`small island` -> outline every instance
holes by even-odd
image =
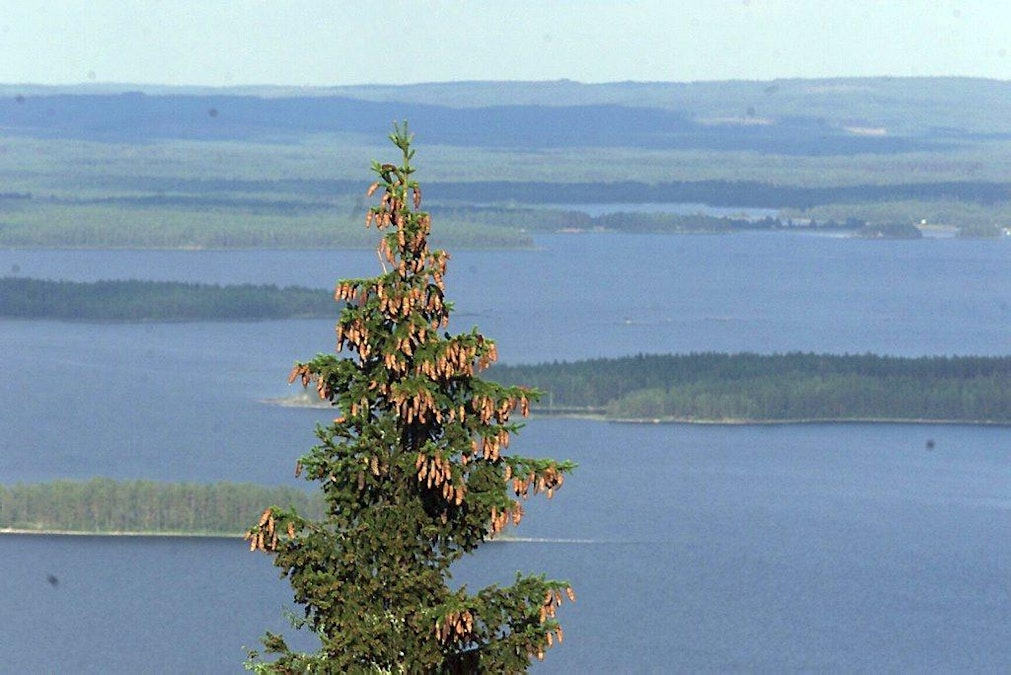
[[[2,277],[0,281],[0,318],[75,321],[236,321],[324,317],[335,316],[337,310],[331,291],[296,287],[283,287],[247,284],[222,286],[209,284],[124,280],[89,282],[54,281],[19,277]]]

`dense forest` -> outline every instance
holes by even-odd
[[[699,422],[864,420],[937,421],[1011,424],[1011,357],[930,357],[908,358],[872,355],[827,355],[796,353],[771,355],[747,354],[696,353],[683,355],[651,355],[526,366],[495,366],[493,377],[506,383],[526,383],[546,392],[536,409],[543,413],[595,413],[614,419],[650,419]]]
[[[19,277],[2,277],[0,281],[0,317],[23,319],[43,319],[97,321],[117,321],[254,320],[319,317],[335,315],[333,295],[329,291],[295,287],[280,288],[274,285],[238,285],[224,286],[175,282],[161,282],[130,280],[120,281],[76,282],[43,280]]]
[[[117,481],[107,478],[97,478],[89,481],[58,481],[47,483],[0,486],[0,529],[102,533],[158,533],[240,535],[254,525],[265,505],[294,506],[302,513],[319,514],[322,507],[320,496],[292,487],[267,487],[249,484],[227,483],[204,484],[182,483],[163,483],[144,480]]]

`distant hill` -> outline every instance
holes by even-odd
[[[767,81],[671,82],[623,82],[587,84],[566,80],[539,82],[457,82],[391,86],[373,85],[338,87],[325,90],[328,94],[379,102],[404,102],[467,108],[513,105],[566,106],[615,105],[675,111],[694,121],[713,124],[738,122],[742,124],[801,117],[822,122],[831,127],[845,128],[864,133],[882,129],[891,134],[923,134],[943,130],[955,130],[966,133],[1011,133],[1011,81],[950,77],[787,79]]]
[[[940,148],[957,137],[1011,137],[1011,83],[968,79],[925,78],[919,79],[795,80],[773,82],[580,84],[568,81],[544,83],[488,82],[319,89],[178,90],[160,87],[149,92],[76,89],[72,94],[59,89],[0,87],[0,128],[5,134],[133,143],[156,139],[225,140],[267,140],[317,133],[350,133],[382,138],[393,120],[409,119],[416,128],[425,130],[426,142],[466,147],[550,148],[580,146],[752,151],[762,153],[820,156],[907,152]]]

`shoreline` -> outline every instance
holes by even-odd
[[[710,420],[700,419],[665,418],[606,418],[602,421],[617,424],[676,424],[706,426],[774,426],[797,425],[869,424],[910,425],[977,426],[1011,427],[1011,421],[967,420],[912,418],[822,418],[773,420],[743,419]]]
[[[4,535],[25,535],[71,537],[161,538],[198,539],[226,539],[245,543],[244,534],[222,533],[218,534],[208,533],[150,532],[106,532],[50,529],[0,528],[0,538]],[[583,544],[609,543],[601,540],[542,537],[528,537],[503,535],[487,539],[484,543],[538,543]]]
[[[579,412],[571,411],[555,413],[535,408],[531,409],[531,418],[541,417],[559,419],[575,419],[614,424],[677,424],[703,426],[773,426],[798,425],[863,424],[981,426],[1011,427],[1011,421],[912,418],[809,418],[764,420],[743,418],[737,419],[695,419],[671,417],[657,418],[613,418],[595,411]],[[317,402],[300,397],[261,398],[260,403],[288,408],[333,409],[332,405],[325,401]]]
[[[51,529],[5,528],[0,528],[0,535],[30,535],[80,537],[143,537],[178,538],[232,539],[242,540],[243,533],[191,533],[168,531],[163,532],[157,531],[144,532],[126,531],[90,531]]]

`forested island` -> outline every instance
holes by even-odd
[[[521,366],[494,366],[493,377],[507,384],[528,384],[545,392],[534,410],[543,414],[593,414],[612,420],[636,420],[713,423],[867,421],[988,423],[1011,424],[1011,357],[939,356],[911,358],[873,355],[830,355],[799,352],[775,355],[708,353],[677,355],[650,355]]]
[[[290,487],[267,487],[258,485],[222,482],[212,484],[166,483],[143,480],[117,481],[107,478],[97,478],[87,481],[60,480],[48,483],[0,486],[0,530],[38,532],[129,534],[242,535],[255,523],[265,505],[292,506],[302,513],[320,515],[322,507],[321,495]]]
[[[250,284],[221,286],[209,284],[128,280],[85,282],[56,281],[4,276],[0,281],[0,317],[19,319],[44,319],[78,321],[178,321],[207,320],[224,321],[304,318],[334,316],[336,312],[332,292],[301,287],[282,287]]]

